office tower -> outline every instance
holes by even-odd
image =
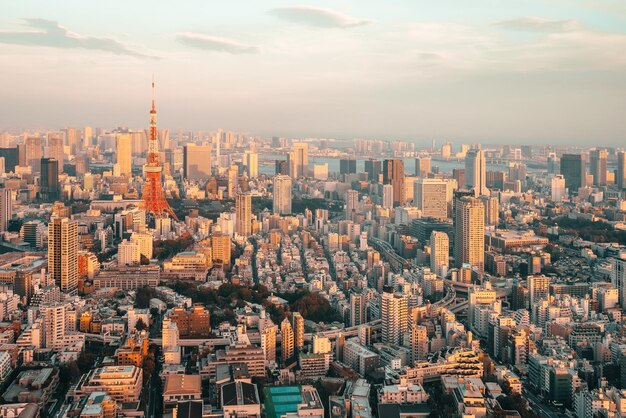
[[[258,153],[251,151],[245,151],[244,156],[244,163],[246,167],[246,171],[249,178],[254,178],[258,177]]]
[[[67,145],[69,146],[71,154],[77,154],[81,144],[80,137],[80,131],[76,128],[67,128],[66,133]]]
[[[483,203],[484,209],[485,221],[485,226],[493,226],[498,224],[499,220],[499,199],[494,196],[487,196],[483,195],[480,198]]]
[[[431,158],[429,157],[418,157],[415,161],[415,175],[421,177],[426,177],[430,174],[431,170]]]
[[[238,186],[239,170],[237,165],[230,165],[227,174],[227,190],[229,199],[234,199],[238,191]]]
[[[486,184],[489,189],[496,189],[502,191],[504,190],[504,184],[506,180],[506,173],[502,171],[486,171],[486,179],[487,183]]]
[[[367,299],[362,292],[350,292],[350,326],[357,326],[367,322],[366,313]]]
[[[25,141],[25,165],[32,167],[32,172],[35,173],[40,172],[40,163],[43,156],[43,151],[41,139],[38,137],[28,137]]]
[[[278,175],[283,175],[288,176],[289,174],[289,161],[287,160],[275,160],[275,174]]]
[[[383,207],[388,209],[392,209],[394,205],[394,200],[393,202],[394,194],[394,187],[389,184],[385,184],[387,185],[383,185],[383,189],[382,204]]]
[[[252,210],[251,193],[239,193],[236,197],[236,203],[235,201],[236,211],[236,230],[237,234],[244,237],[249,237],[252,233]]]
[[[566,193],[566,184],[564,176],[560,174],[556,174],[551,180],[551,200],[554,202],[561,202],[564,197],[565,197]]]
[[[73,295],[77,294],[78,270],[78,235],[77,222],[64,217],[53,217],[48,226],[48,269],[57,286],[64,292]]]
[[[304,319],[300,313],[294,312],[292,317],[293,323],[294,341],[294,345],[296,352],[300,352],[304,346],[304,327],[305,323]]]
[[[340,159],[340,174],[353,174],[357,172],[356,164],[356,160],[354,159]]]
[[[448,214],[447,191],[448,186],[446,180],[430,179],[421,177],[414,185],[414,197],[415,205],[421,212],[421,217],[431,217],[439,219],[446,219]]]
[[[41,168],[40,185],[40,195],[43,200],[51,201],[58,200],[60,192],[58,174],[58,160],[51,158],[42,158],[40,164]]]
[[[465,169],[453,169],[452,176],[453,179],[456,180],[457,184],[459,188],[463,188],[466,183],[466,173]]]
[[[119,166],[120,171],[120,175],[127,177],[131,177],[132,173],[132,145],[131,136],[128,134],[116,134],[115,141],[116,139],[116,161]]]
[[[292,152],[289,155],[289,173],[291,178],[297,179],[301,177],[305,177],[307,175],[308,165],[308,143],[297,142],[293,144]]]
[[[118,266],[126,266],[139,265],[141,260],[141,249],[139,243],[126,240],[123,240],[118,246]]]
[[[617,153],[617,167],[615,180],[618,190],[622,190],[626,189],[626,152],[622,151]]]
[[[32,272],[25,270],[20,270],[16,272],[14,280],[14,289],[15,293],[26,300],[27,304],[29,303],[33,290],[32,276],[33,276]]]
[[[455,261],[457,267],[462,267],[463,264],[469,264],[475,269],[482,273],[484,269],[484,206],[480,199],[464,196],[456,200],[455,217]]]
[[[0,232],[4,232],[7,231],[9,222],[12,219],[13,211],[12,190],[3,188],[0,191]]]
[[[394,292],[393,288],[389,286],[384,286],[381,298],[382,343],[401,345],[404,335],[408,329],[408,300],[406,296],[401,293]]]
[[[295,353],[295,347],[294,334],[292,326],[289,320],[286,317],[281,323],[281,341],[282,363],[285,364],[287,360],[293,357]]]
[[[161,225],[168,223],[161,220],[169,217],[168,216],[178,219],[167,201],[165,195],[161,177],[162,173],[162,168],[160,159],[157,124],[157,113],[155,105],[154,88],[154,79],[152,82],[152,104],[150,112],[150,119],[147,160],[144,166],[145,177],[145,182],[143,188],[143,199],[146,211],[152,214],[158,220],[156,224]]]
[[[590,152],[590,171],[593,176],[593,184],[596,186],[605,186],[607,183],[607,163],[608,153],[606,149],[595,149]]]
[[[231,241],[230,237],[226,234],[217,233],[211,236],[212,255],[214,264],[220,264],[224,266],[229,266],[231,258]]]
[[[469,188],[474,190],[474,196],[489,195],[489,191],[486,185],[486,162],[484,152],[478,149],[472,149],[467,152],[465,163],[465,183]]]
[[[14,147],[12,148],[0,148],[0,157],[4,157],[5,161],[5,172],[15,172],[15,166],[19,164],[20,157],[18,147]]]
[[[393,204],[397,206],[405,205],[405,194],[404,183],[405,179],[404,164],[403,160],[394,159],[396,160],[384,160],[383,167],[383,184],[389,184],[393,186]]]
[[[579,189],[584,183],[583,179],[585,176],[584,162],[580,154],[565,154],[561,157],[560,174],[564,176],[565,180],[565,184],[570,194],[577,194]]]
[[[555,153],[553,152],[552,152],[548,154],[547,161],[547,165],[548,173],[551,174],[557,174],[559,165],[558,159]]]
[[[59,349],[65,345],[66,323],[66,304],[55,302],[45,304],[39,307],[44,323],[44,344],[45,348],[52,348]]]
[[[345,194],[346,207],[345,210],[345,220],[352,220],[354,214],[358,211],[359,197],[359,192],[355,190],[348,190]]]
[[[447,144],[443,144],[441,150],[441,155],[443,159],[449,159],[451,155],[451,144],[449,143],[445,143]]]
[[[48,157],[56,159],[59,163],[59,170],[63,171],[65,157],[64,152],[64,143],[63,138],[57,136],[53,136],[48,139]]]
[[[292,181],[290,177],[285,175],[275,175],[273,182],[273,213],[281,215],[292,213]]]
[[[449,265],[449,237],[445,232],[433,231],[430,236],[430,245],[431,249],[430,260],[430,270],[440,277],[446,277]]]
[[[380,173],[381,175],[382,166],[381,161],[373,159],[364,161],[364,167],[365,171],[368,175],[368,180],[371,182],[378,182]]]
[[[540,275],[532,275],[527,277],[527,283],[529,294],[529,300],[531,310],[532,307],[538,305],[541,299],[546,299],[549,297],[550,285],[550,278],[546,276]]]
[[[85,126],[83,130],[83,147],[86,149],[93,145],[93,128],[89,126]]]
[[[209,145],[186,144],[183,148],[183,174],[184,178],[192,180],[207,180],[211,175],[211,159],[212,147]]]

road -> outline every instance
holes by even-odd
[[[538,396],[529,391],[525,388],[523,388],[522,393],[525,398],[533,402],[532,409],[542,417],[551,418],[561,418],[560,412],[554,408],[544,403],[540,400]]]

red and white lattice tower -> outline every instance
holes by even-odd
[[[150,123],[148,151],[147,160],[145,167],[145,182],[143,190],[143,198],[146,211],[153,214],[155,218],[165,218],[170,214],[174,219],[178,219],[166,200],[162,183],[161,172],[162,174],[162,167],[159,160],[159,154],[158,135],[156,122],[157,116],[155,105],[154,84],[154,79],[152,82],[152,106],[150,112]]]

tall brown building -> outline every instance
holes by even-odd
[[[384,160],[383,167],[383,184],[389,184],[393,186],[393,198],[394,206],[403,205],[406,199],[404,183],[405,179],[404,162],[403,160],[394,159],[392,160]]]
[[[173,308],[169,316],[170,320],[177,325],[180,337],[197,338],[205,338],[209,336],[211,331],[210,320],[210,312],[203,306],[199,305],[195,305],[190,311],[182,307]]]

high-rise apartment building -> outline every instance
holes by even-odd
[[[304,319],[300,313],[294,311],[292,318],[293,324],[294,340],[294,344],[296,352],[300,352],[304,346]]]
[[[217,233],[212,235],[211,240],[212,250],[213,264],[220,264],[224,266],[229,266],[231,258],[231,238],[226,234]]]
[[[238,191],[238,186],[239,170],[237,165],[230,165],[227,174],[227,186],[228,196],[230,199],[234,199]]]
[[[469,264],[475,269],[481,272],[484,272],[484,205],[480,199],[465,196],[457,199],[455,206],[455,261],[457,267],[462,267],[463,264]]]
[[[211,155],[212,149],[211,145],[206,145],[186,144],[183,148],[183,175],[186,179],[201,180],[205,180],[211,176],[211,163],[212,159]]]
[[[394,291],[393,287],[385,286],[381,296],[381,309],[382,331],[382,342],[392,344],[402,344],[402,339],[408,328],[408,299],[406,295]]]
[[[77,222],[67,218],[53,217],[48,226],[48,269],[57,286],[64,292],[73,295],[77,293],[78,275],[78,235]]]
[[[615,182],[619,190],[626,190],[626,152],[622,151],[617,153],[617,168],[616,173]]]
[[[139,265],[141,260],[141,248],[139,243],[135,241],[136,242],[124,240],[118,245],[118,265],[121,266]]]
[[[274,324],[270,318],[261,317],[259,324],[259,331],[261,335],[261,347],[263,351],[265,358],[266,363],[276,363],[276,342],[278,330],[278,327]]]
[[[258,177],[258,153],[251,151],[245,151],[244,156],[244,164],[249,178],[254,178]]]
[[[448,185],[445,180],[431,179],[421,177],[414,185],[414,197],[415,205],[421,212],[421,217],[430,217],[440,219],[446,219],[448,214],[447,191]]]
[[[551,180],[551,200],[556,203],[561,202],[566,195],[566,186],[565,177],[560,174],[556,174]]]
[[[116,159],[118,166],[119,164],[120,175],[127,177],[131,177],[132,173],[132,139],[130,134],[117,134],[115,138],[116,142]]]
[[[596,186],[605,186],[607,183],[607,163],[608,153],[606,149],[595,149],[590,152],[590,172],[593,176],[593,184]]]
[[[249,237],[252,233],[252,208],[251,193],[239,193],[236,197],[236,230],[237,234],[244,237]]]
[[[345,212],[345,219],[352,220],[354,214],[358,211],[359,197],[359,192],[355,190],[347,190],[345,196],[346,203]]]
[[[4,232],[7,231],[9,222],[12,218],[13,212],[13,208],[12,193],[11,189],[2,188],[0,191],[0,232]]]
[[[382,198],[382,206],[387,209],[392,209],[394,206],[394,187],[390,184],[385,184],[382,188],[383,193]]]
[[[493,226],[498,224],[499,220],[499,201],[498,197],[484,195],[480,197],[480,198],[483,203],[484,207],[485,222],[485,226]]]
[[[281,215],[292,213],[292,181],[290,177],[285,175],[276,175],[273,180],[273,213]]]
[[[291,153],[289,155],[289,171],[290,177],[296,179],[307,176],[308,164],[308,143],[297,142],[293,144]]]
[[[393,186],[393,204],[397,206],[402,206],[406,201],[404,184],[405,180],[404,161],[397,159],[391,159],[389,160],[384,160],[383,167],[383,184]]]
[[[33,174],[40,172],[40,167],[41,159],[43,156],[43,151],[41,139],[38,137],[28,137],[25,141],[24,149],[25,153],[25,165],[31,166]]]
[[[583,179],[585,176],[585,165],[581,155],[579,154],[565,154],[561,157],[560,174],[564,176],[565,180],[565,184],[570,194],[577,194],[580,187],[585,183]]]
[[[292,326],[289,320],[286,317],[281,323],[281,357],[283,364],[289,359],[293,357],[295,353],[295,347],[294,334]]]
[[[532,275],[527,277],[527,283],[529,294],[530,309],[538,304],[540,300],[548,298],[550,289],[550,278],[546,276],[540,275]]]
[[[486,162],[484,152],[479,149],[472,149],[467,152],[465,163],[465,182],[467,187],[474,190],[474,196],[489,195],[489,191],[486,185]]]
[[[418,324],[419,309],[414,307],[409,310],[409,330],[411,350],[411,364],[415,365],[416,364],[427,359],[429,352],[429,340],[426,327]]]
[[[366,314],[366,310],[367,300],[363,292],[350,292],[350,326],[357,326],[367,322]]]
[[[431,158],[429,157],[418,157],[415,161],[415,175],[421,177],[426,177],[430,174],[431,170]]]
[[[40,195],[43,200],[51,201],[58,200],[60,195],[58,174],[59,170],[57,160],[53,158],[42,158],[40,164],[41,168],[40,183]]]
[[[64,142],[62,137],[56,136],[51,136],[48,140],[48,157],[56,159],[59,163],[59,167],[60,171],[63,171],[65,157],[64,152]]]
[[[430,242],[431,251],[430,258],[430,268],[437,276],[444,277],[446,276],[449,265],[449,237],[445,232],[433,231],[430,236]]]

